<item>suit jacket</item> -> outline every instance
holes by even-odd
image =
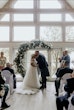
[[[3,83],[3,86],[5,82],[1,75],[1,72],[0,74],[0,84],[1,86]]]
[[[36,60],[37,60],[38,64],[40,69],[45,68],[49,65],[48,64],[44,56],[40,54],[39,55]]]
[[[45,76],[43,75],[48,76],[49,76],[48,64],[45,58],[42,54],[39,54],[39,55],[36,59],[38,63],[39,67],[41,71],[41,76]]]
[[[68,86],[73,88],[74,90],[74,78],[70,78],[68,79],[67,80],[67,84]]]
[[[67,82],[65,86],[64,85],[64,90],[69,93],[72,93],[74,90],[74,78],[71,78],[67,79]]]
[[[72,73],[74,71],[68,67],[64,67],[66,68],[59,69],[59,70],[56,75],[58,75],[56,76],[61,78],[64,74],[68,73]]]

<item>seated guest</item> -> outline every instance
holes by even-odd
[[[63,110],[64,106],[65,108],[65,110],[68,110],[69,101],[68,100],[68,96],[66,95],[62,96],[58,96],[56,99],[56,104],[57,110]]]
[[[4,70],[6,70],[10,71],[13,75],[13,79],[14,83],[13,81],[14,86],[13,84],[14,90],[16,87],[16,76],[13,69],[11,68],[11,64],[10,63],[6,63],[6,67],[3,69],[2,68],[2,72]]]
[[[67,79],[67,83],[64,88],[67,93],[63,96],[60,96],[56,98],[56,102],[57,110],[63,110],[63,108],[64,106],[66,110],[68,110],[68,107],[69,103],[68,99],[74,90],[74,73],[72,73],[71,76],[72,78]],[[74,96],[72,96],[71,101],[71,102],[74,107]]]
[[[66,61],[68,67],[70,67],[70,56],[68,55],[68,51],[66,50],[63,51],[63,56],[60,58],[59,59],[60,62],[65,61]]]
[[[74,78],[70,78],[66,80],[68,81],[67,82],[65,86],[64,85],[64,90],[70,95],[74,90]]]
[[[67,95],[69,94],[65,94],[64,96],[60,96],[56,98],[56,102],[57,110],[63,110],[64,106],[65,108],[65,110],[68,110],[69,103],[68,98],[71,97]],[[73,105],[74,107],[74,96],[72,96],[71,100],[71,104],[73,104],[69,106],[71,107]]]
[[[67,62],[65,62],[63,68],[59,68],[57,72],[56,73],[57,79],[56,77],[55,84],[56,94],[54,94],[58,96],[58,93],[60,85],[60,81],[63,75],[67,73],[72,73],[73,71],[73,69],[70,69],[67,64]]]
[[[5,92],[3,98],[2,96],[2,101],[1,108],[4,109],[10,107],[8,104],[7,106],[6,99],[9,89],[7,85],[5,85],[5,81],[2,77],[0,72],[0,86],[4,86],[4,88]]]
[[[56,94],[54,95],[58,96],[58,91],[60,84],[60,78],[57,77],[57,73],[61,70],[60,69],[64,68],[64,63],[61,63],[60,67],[58,68],[56,74],[55,73],[56,77],[55,84]]]
[[[65,86],[64,85],[64,90],[70,95],[74,90],[74,73],[72,73],[71,76],[71,78],[67,79],[67,82]]]

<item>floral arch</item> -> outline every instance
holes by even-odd
[[[23,61],[25,54],[28,50],[33,49],[44,49],[48,50],[51,49],[51,44],[50,44],[46,42],[40,41],[41,40],[38,41],[34,41],[28,42],[21,44],[19,48],[18,49],[17,55],[15,59],[14,58],[14,62],[16,66],[17,72],[19,72],[23,77],[25,75],[26,69],[24,68]]]

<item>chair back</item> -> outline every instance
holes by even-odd
[[[71,78],[70,74],[71,76],[71,73],[67,73],[63,75],[61,79],[60,84],[59,92],[63,92],[64,90],[64,85],[66,84],[67,80],[67,79]]]
[[[71,73],[67,73],[63,75],[61,81],[62,79],[65,83],[67,79],[71,78]]]
[[[8,70],[3,70],[1,73],[2,77],[5,78],[5,84],[9,84],[10,88],[10,93],[14,92],[13,91],[13,74]]]

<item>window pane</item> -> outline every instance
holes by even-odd
[[[33,0],[17,0],[15,4],[14,3],[14,8],[33,8]]]
[[[14,14],[14,21],[33,21],[33,14]]]
[[[13,47],[13,52],[12,56],[13,60],[13,62],[16,56],[17,56],[18,48],[20,47],[15,47],[14,49]]]
[[[40,14],[40,21],[61,21],[62,19],[61,18],[61,14]]]
[[[1,27],[0,25],[0,34],[1,38],[0,36],[0,41],[9,41],[9,27]]]
[[[51,8],[51,9],[54,8],[61,8],[61,5],[58,0],[40,0],[40,8],[46,8],[44,9]]]
[[[51,27],[45,26],[47,27],[40,27],[40,39],[43,40],[48,41],[52,42],[50,41],[56,41],[54,42],[58,41],[62,41],[62,31],[61,27],[55,26],[49,26]]]
[[[64,50],[68,50],[68,53],[70,57],[70,68],[72,68],[73,70],[74,66],[74,48],[67,48]]]
[[[2,13],[2,15],[0,12],[0,21],[9,21],[10,19],[10,18],[9,14]]]
[[[74,42],[74,26],[70,26],[66,27],[66,41],[70,42]]]
[[[70,14],[66,14],[65,19],[65,21],[69,21],[70,22],[74,21],[74,14],[72,13]]]
[[[58,68],[59,66],[60,68],[59,60],[58,59],[60,58],[61,54],[61,49],[55,49],[51,51],[51,74],[53,78]]]
[[[36,39],[35,38],[35,27],[31,26],[33,27],[14,27],[14,41],[28,41]]]

